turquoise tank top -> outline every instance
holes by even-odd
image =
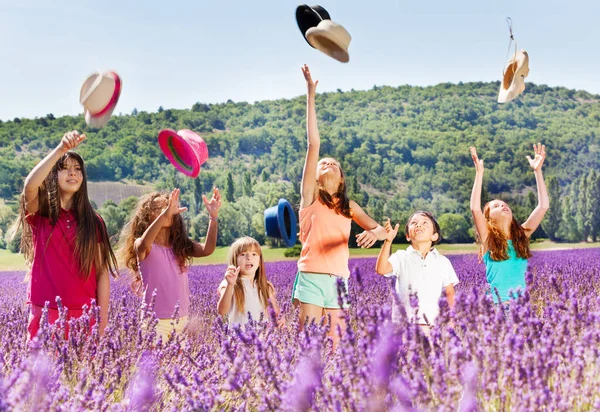
[[[512,240],[508,240],[508,252],[509,260],[497,261],[491,259],[489,250],[483,258],[486,268],[486,278],[491,287],[491,291],[494,301],[497,302],[497,297],[495,291],[497,289],[502,302],[506,301],[515,296],[515,293],[509,293],[510,289],[514,292],[516,288],[520,288],[524,290],[526,286],[525,277],[525,273],[527,269],[528,260],[518,257],[513,245]]]

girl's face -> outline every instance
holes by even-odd
[[[62,193],[74,194],[80,189],[83,180],[83,176],[82,167],[76,159],[70,157],[65,160],[63,165],[63,169],[58,171],[58,184],[59,188]]]
[[[335,183],[341,183],[342,179],[342,175],[341,168],[340,164],[335,159],[329,158],[323,158],[318,162],[317,167],[317,180],[321,182],[327,181],[331,181]]]
[[[504,201],[496,199],[490,202],[489,207],[489,219],[494,222],[501,223],[507,221],[509,222],[512,221],[512,212],[510,208]]]
[[[237,266],[240,267],[240,275],[244,277],[254,277],[259,267],[260,263],[260,251],[256,249],[250,249],[241,252],[237,256]]]
[[[434,232],[435,229],[433,224],[429,218],[425,215],[417,214],[412,217],[408,224],[408,232],[406,235],[407,240],[412,243],[425,243],[429,242],[431,244],[437,240],[440,234]]]
[[[155,198],[152,202],[151,206],[150,217],[151,222],[157,219],[162,212],[168,205],[168,199],[162,196],[160,196]],[[172,215],[171,218],[163,227],[171,227],[173,220]]]

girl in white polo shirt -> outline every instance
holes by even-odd
[[[398,304],[402,305],[410,321],[427,328],[433,325],[439,313],[439,300],[444,289],[450,307],[454,307],[454,287],[459,281],[450,261],[436,250],[433,246],[441,241],[441,235],[439,225],[431,213],[424,211],[417,211],[410,216],[405,227],[406,239],[410,242],[410,246],[405,250],[399,250],[390,256],[392,242],[396,236],[399,228],[399,223],[392,228],[389,218],[385,224],[387,236],[383,244],[376,263],[376,270],[378,274],[396,278],[395,289],[398,299],[394,299],[392,309],[392,322],[399,323],[401,315],[401,309]],[[410,295],[415,293],[418,300],[418,310],[410,306]]]

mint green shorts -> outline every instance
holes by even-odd
[[[294,284],[292,292],[292,301],[294,304],[303,303],[311,304],[328,309],[340,309],[337,287],[337,276],[328,274],[310,273],[298,271]],[[346,290],[348,290],[348,279],[343,279]]]

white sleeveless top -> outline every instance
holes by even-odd
[[[232,325],[238,324],[243,325],[249,322],[248,313],[250,313],[254,321],[259,321],[263,312],[263,321],[268,321],[268,312],[263,308],[259,297],[258,290],[253,284],[254,283],[252,279],[245,278],[241,278],[244,289],[245,305],[244,311],[242,313],[238,312],[236,305],[235,298],[232,298],[233,302],[228,315],[228,322]],[[224,279],[220,285],[220,288],[227,287],[227,283]]]

